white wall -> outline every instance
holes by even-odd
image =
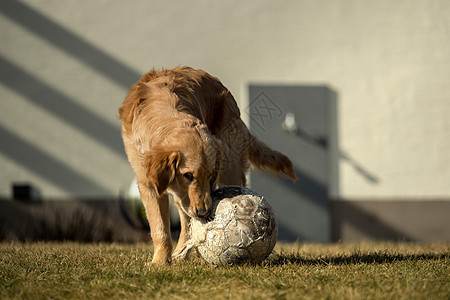
[[[94,182],[93,187],[79,193],[87,195],[117,194],[119,189],[127,186],[132,174],[124,156],[105,140],[83,130],[83,121],[67,121],[64,108],[55,111],[32,100],[33,94],[63,97],[75,103],[80,113],[85,109],[93,113],[88,120],[112,130],[120,128],[116,113],[130,83],[152,67],[169,67],[187,65],[204,69],[220,78],[236,97],[242,108],[246,106],[245,88],[248,82],[315,84],[326,84],[336,91],[338,98],[339,141],[341,153],[340,170],[340,196],[353,199],[426,198],[450,198],[450,1],[332,1],[174,1],[58,1],[30,0],[18,2],[19,6],[1,2],[0,7],[0,55],[4,62],[0,71],[0,128],[55,159],[55,166],[63,165],[72,176]],[[25,180],[34,182],[41,187],[45,196],[57,197],[69,195],[76,187],[61,188],[57,178],[41,176],[45,172],[27,167],[17,161],[18,155],[1,149],[8,146],[0,145],[0,197],[10,195],[9,185],[12,180]],[[31,85],[16,78],[10,83],[4,70],[29,74],[34,81]]]

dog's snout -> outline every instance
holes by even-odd
[[[196,215],[200,218],[206,218],[209,214],[209,210],[203,209],[197,209],[196,211]]]

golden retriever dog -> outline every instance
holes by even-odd
[[[128,159],[136,174],[139,189],[149,222],[154,248],[153,263],[161,264],[171,262],[172,244],[170,231],[169,194],[180,214],[181,230],[177,247],[174,252],[174,256],[179,253],[187,238],[188,226],[190,218],[204,219],[209,215],[212,204],[210,193],[221,185],[246,185],[246,173],[251,165],[256,168],[286,175],[296,181],[296,177],[290,159],[279,152],[273,150],[253,136],[240,118],[240,111],[234,98],[218,79],[201,70],[184,67],[178,67],[173,69],[153,70],[143,75],[139,81],[133,85],[119,110],[119,116],[122,126],[122,136]]]

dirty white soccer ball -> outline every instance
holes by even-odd
[[[263,261],[272,251],[276,243],[278,235],[278,227],[274,212],[267,200],[253,191],[244,187],[238,186],[225,186],[215,191],[212,195],[213,202],[211,220],[204,222],[198,220],[192,219],[191,223],[190,232],[191,243],[197,248],[199,253],[205,260],[214,265],[219,266],[247,263],[257,264]]]

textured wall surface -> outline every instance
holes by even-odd
[[[127,189],[133,175],[122,149],[117,111],[131,83],[150,68],[186,65],[204,69],[219,77],[235,96],[243,109],[248,105],[247,83],[292,83],[306,85],[327,85],[337,93],[340,160],[340,197],[353,199],[416,198],[450,198],[450,2],[445,0],[383,1],[228,1],[214,2],[194,0],[185,2],[147,1],[34,1],[1,1],[0,9],[0,197],[9,196],[11,181],[28,181],[39,187],[44,197],[84,196],[89,197],[118,195],[120,189]]]

